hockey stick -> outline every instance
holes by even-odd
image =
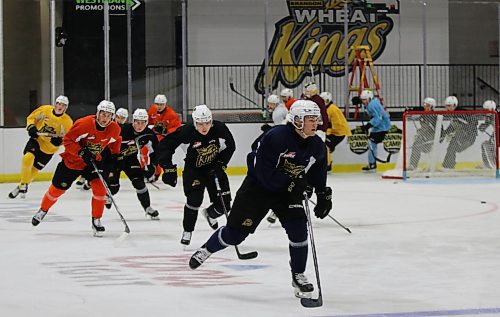
[[[257,251],[253,251],[248,253],[240,253],[240,252],[237,245],[234,245],[237,255],[240,260],[246,260],[255,258],[259,255]],[[226,221],[228,218],[228,214],[223,197],[222,196],[222,192],[219,181],[219,180],[216,174],[214,177],[216,188],[221,200],[223,210],[226,217]]]
[[[330,215],[326,215],[331,219],[338,225],[349,233],[352,234],[351,230],[347,227],[346,227],[339,222],[333,217]],[[316,205],[316,203],[310,199],[309,198],[309,202],[313,204],[315,207]]]
[[[309,49],[308,52],[310,55],[313,54],[316,49],[319,45],[320,44],[319,42],[315,42]],[[309,66],[311,74],[311,81],[314,81],[314,71],[312,65],[312,55],[310,58]]]
[[[308,308],[320,307],[323,305],[321,285],[320,282],[319,268],[318,263],[316,251],[314,239],[313,229],[311,220],[311,216],[308,202],[309,200],[308,194],[304,191],[304,203],[307,219],[307,223],[309,231],[309,236],[311,244],[311,250],[312,252],[315,271],[318,289],[318,299],[308,298],[301,298],[301,306]]]
[[[235,93],[244,99],[248,101],[252,104],[258,107],[263,109],[264,108],[260,106],[251,99],[245,96],[236,90],[236,89],[233,82],[233,78],[231,77],[230,76],[229,81],[230,89]]]
[[[147,135],[145,134],[143,135],[141,135],[134,139],[134,141],[138,151],[139,161],[143,164],[144,168],[145,171],[149,171],[148,167],[147,166],[146,161],[144,157],[140,147],[139,140],[142,137]],[[146,184],[147,183],[159,190],[160,189],[159,186],[148,180],[147,180]]]
[[[129,226],[124,218],[117,205],[109,188],[101,173],[100,173],[96,164],[94,160],[91,160],[92,165],[94,169],[94,170],[103,184],[106,190],[107,195],[109,196],[121,220],[124,225],[124,233],[117,239],[120,240],[124,240],[130,232]]]
[[[59,135],[54,133],[41,132],[37,132],[38,137],[39,136],[52,137],[63,137]]]

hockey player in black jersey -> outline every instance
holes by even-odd
[[[175,187],[177,183],[177,168],[172,161],[172,157],[178,147],[182,144],[187,145],[183,176],[183,188],[186,199],[186,203],[184,207],[183,232],[181,240],[182,244],[189,245],[195,226],[199,209],[202,204],[205,187],[210,197],[211,204],[208,208],[202,209],[202,213],[212,229],[217,229],[218,225],[216,218],[224,213],[215,183],[215,176],[219,181],[222,195],[226,208],[230,208],[231,197],[229,183],[225,170],[235,150],[235,144],[232,134],[224,123],[212,119],[212,113],[206,105],[198,105],[192,113],[193,122],[180,127],[161,141],[158,150],[158,162],[164,171],[162,177],[163,182],[171,186]]]
[[[321,219],[327,216],[332,207],[331,197],[332,193],[331,188],[326,186],[327,169],[326,160],[326,148],[322,140],[315,134],[320,116],[320,109],[314,102],[307,100],[297,100],[291,107],[287,125],[275,126],[264,134],[261,139],[256,141],[247,159],[248,173],[237,193],[226,225],[215,232],[201,248],[194,253],[189,262],[190,269],[197,269],[210,255],[231,245],[239,245],[250,233],[254,232],[270,208],[275,212],[288,236],[289,242],[290,265],[292,276],[292,284],[296,291],[296,295],[310,296],[313,286],[304,275],[308,251],[308,242],[307,219],[303,204],[304,192],[311,193],[314,187],[317,197],[317,204],[314,210],[316,216]]]
[[[133,114],[133,123],[125,123],[121,125],[121,131],[122,141],[119,155],[116,164],[110,168],[110,172],[108,178],[108,182],[111,193],[114,195],[119,191],[120,185],[119,181],[121,170],[127,175],[136,191],[139,200],[147,216],[154,220],[159,220],[159,212],[151,207],[149,191],[145,183],[145,178],[149,180],[154,177],[156,162],[156,151],[158,143],[155,133],[151,129],[147,128],[148,116],[146,109],[136,109]],[[147,147],[149,151],[149,164],[141,168],[141,164],[146,161],[142,156],[141,148]],[[110,208],[111,204],[107,203],[106,207]]]

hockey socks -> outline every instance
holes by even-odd
[[[55,186],[51,184],[42,199],[41,205],[41,209],[45,211],[47,211],[56,203],[58,198],[63,194],[65,193],[65,190],[59,189],[55,187]]]

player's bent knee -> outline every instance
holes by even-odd
[[[230,245],[238,245],[242,243],[246,238],[249,234],[248,232],[244,232],[244,231],[232,228],[233,227],[226,226],[219,232],[221,232],[221,236],[220,236],[225,244]]]

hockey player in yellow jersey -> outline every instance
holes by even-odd
[[[13,191],[9,193],[9,198],[15,198],[20,194],[20,198],[24,198],[27,192],[29,184],[41,169],[49,162],[53,155],[61,145],[63,137],[73,124],[72,120],[66,113],[69,102],[68,97],[60,95],[56,98],[55,105],[42,105],[32,112],[27,118],[27,130],[30,137],[24,149],[21,168],[21,178],[20,182]]]
[[[329,121],[329,125],[326,132],[326,144],[328,149],[327,153],[327,157],[328,171],[331,171],[332,164],[331,155],[334,151],[336,146],[347,136],[352,135],[347,121],[343,113],[337,106],[333,104],[332,99],[332,94],[329,92],[323,92],[319,95],[325,102],[326,107]]]

